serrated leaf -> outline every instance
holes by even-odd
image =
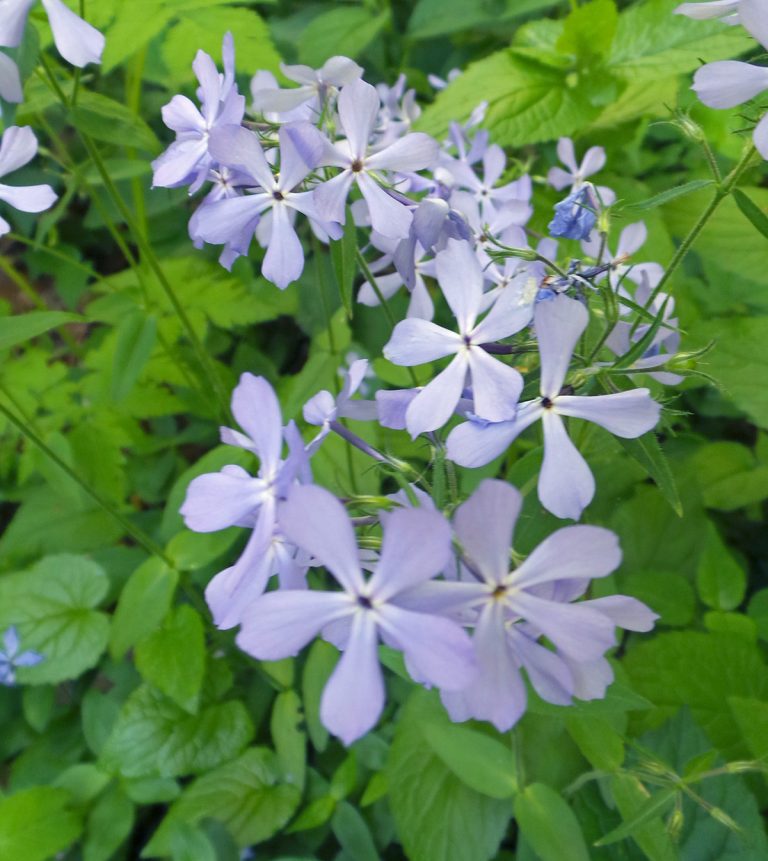
[[[183,605],[175,609],[162,627],[140,641],[136,647],[135,663],[144,680],[157,688],[188,712],[193,713],[197,711],[205,670],[206,651],[203,621],[198,613],[191,607]]]
[[[166,817],[142,853],[142,857],[158,857],[167,854],[174,824],[180,822],[195,824],[208,817],[219,820],[226,826],[241,848],[262,842],[270,837],[286,824],[298,806],[301,794],[297,787],[280,782],[279,772],[273,752],[265,748],[258,747],[247,750],[236,759],[199,778],[186,788],[183,794],[171,807]]]
[[[109,618],[95,609],[107,594],[109,583],[105,571],[89,558],[68,554],[46,557],[28,571],[13,573],[0,578],[0,632],[13,624],[17,627],[23,650],[32,650],[42,655],[44,659],[35,666],[18,668],[18,679],[26,684],[52,684],[77,677],[95,665],[106,647],[109,635]]]
[[[102,753],[102,759],[108,767],[116,769],[125,777],[155,776],[171,777],[204,772],[237,755],[253,736],[253,725],[243,704],[236,700],[204,707],[195,715],[189,715],[170,699],[156,690],[145,685],[138,688],[124,704]]]

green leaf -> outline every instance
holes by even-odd
[[[273,706],[270,727],[271,733],[285,782],[296,786],[300,789],[304,787],[306,767],[306,734],[303,729],[304,717],[299,696],[294,690],[281,691],[276,698]]]
[[[113,401],[118,402],[125,398],[136,383],[150,358],[156,341],[157,325],[155,317],[136,313],[124,318],[116,329],[117,339],[113,357],[111,385],[111,396]]]
[[[118,4],[118,13],[107,32],[107,37],[102,60],[103,73],[107,73],[134,54],[163,31],[174,16],[174,11],[162,0],[134,0],[130,5]]]
[[[364,819],[357,809],[347,802],[343,801],[337,805],[330,827],[346,854],[357,861],[381,861],[367,825]]]
[[[208,817],[218,820],[226,826],[241,848],[266,841],[286,824],[299,804],[301,793],[297,787],[280,782],[280,771],[272,751],[258,747],[247,750],[236,759],[195,780],[171,807],[166,817],[142,853],[142,857],[160,857],[167,853],[174,824],[180,822],[195,824]]]
[[[755,623],[759,637],[764,640],[768,641],[768,588],[757,591],[751,596],[747,610],[748,615]]]
[[[118,770],[125,777],[155,776],[170,777],[204,772],[237,755],[253,736],[253,726],[244,705],[236,700],[203,707],[197,715],[189,715],[170,699],[154,689],[144,685],[134,691],[123,706],[110,736],[102,752],[102,757],[106,766]]]
[[[301,62],[314,67],[320,66],[332,56],[338,54],[353,58],[358,57],[379,34],[389,20],[389,12],[372,13],[368,8],[346,6],[331,9],[316,16],[302,31],[298,41],[298,49]]]
[[[66,790],[47,787],[34,787],[0,799],[0,858],[28,861],[46,861],[72,844],[81,833],[81,824],[79,816],[68,808],[70,797]]]
[[[688,705],[694,718],[726,758],[742,758],[747,754],[739,727],[723,707],[728,697],[768,698],[768,669],[758,648],[745,638],[729,635],[688,631],[661,634],[630,649],[624,659],[623,664],[635,688],[655,704],[655,708],[643,714],[645,725],[657,724],[663,717],[671,715],[682,705]]]
[[[636,823],[631,836],[650,861],[679,861],[679,855],[665,824],[659,815],[643,823]],[[634,819],[648,801],[651,795],[638,778],[631,774],[621,773],[613,776],[609,782],[610,791],[625,822]]]
[[[618,827],[604,836],[596,842],[595,846],[606,846],[632,836],[641,828],[657,817],[667,812],[673,802],[678,791],[677,787],[673,786],[658,791],[654,794],[627,820]]]
[[[595,768],[605,771],[616,771],[622,763],[624,758],[624,743],[621,735],[616,729],[611,720],[597,715],[583,716],[569,714],[566,718],[566,726],[571,737],[584,755]]]
[[[730,441],[720,440],[700,446],[694,453],[692,461],[697,481],[701,487],[704,503],[708,507],[726,511],[731,511],[763,500],[768,498],[768,465],[758,463],[752,451],[742,444]]]
[[[652,610],[660,615],[662,624],[673,626],[687,626],[693,621],[696,608],[696,599],[694,590],[688,580],[673,571],[645,571],[628,574],[622,581],[622,590],[647,604]]]
[[[723,542],[716,528],[710,523],[708,527],[704,546],[697,570],[697,586],[702,601],[710,607],[720,610],[733,610],[740,604],[744,597],[746,589],[746,574]]]
[[[628,439],[617,437],[617,440],[632,458],[643,467],[656,484],[662,494],[673,510],[679,517],[683,517],[683,509],[678,490],[667,460],[653,431],[634,439]]]
[[[592,0],[574,8],[565,20],[562,33],[557,42],[557,48],[561,53],[574,55],[580,62],[588,61],[598,56],[604,56],[609,52],[618,23],[618,11],[614,0]]]
[[[566,857],[570,861],[589,861],[589,854],[577,819],[571,808],[556,791],[542,783],[529,784],[515,799],[515,816],[520,831],[542,861],[563,861]]]
[[[154,133],[144,120],[134,114],[123,104],[91,90],[83,89],[79,95],[77,104],[72,110],[72,122],[77,129],[96,140],[122,146],[132,146],[151,153],[159,152],[160,145]]]
[[[739,697],[729,697],[728,702],[729,708],[741,730],[742,734],[752,756],[756,759],[762,760],[764,765],[768,752],[768,702],[755,699]]]
[[[527,14],[557,5],[560,0],[477,0],[469,4],[464,0],[418,0],[414,7],[408,22],[408,36],[415,40],[429,39],[478,28],[497,30],[500,24],[512,21]]]
[[[237,68],[254,70],[263,69],[278,73],[280,59],[274,47],[266,23],[254,9],[241,7],[209,8],[211,4],[206,2],[205,7],[187,11],[182,4],[179,8],[179,22],[164,36],[162,44],[162,56],[173,80],[177,82],[192,81],[193,77],[191,66],[197,50],[204,50],[220,64],[223,37],[228,31],[236,34]]]
[[[109,635],[109,618],[95,609],[107,594],[109,583],[104,570],[89,558],[67,554],[45,557],[29,571],[13,573],[0,578],[0,632],[11,625],[17,626],[23,650],[31,649],[43,655],[44,660],[35,666],[18,669],[19,680],[26,684],[52,684],[77,677],[96,664],[106,647]]]
[[[694,180],[684,184],[668,189],[642,201],[625,204],[623,209],[633,211],[646,211],[654,209],[676,199],[715,184],[713,180]]]
[[[144,563],[132,574],[121,593],[114,616],[110,640],[110,653],[114,660],[120,659],[127,650],[159,627],[169,610],[178,580],[178,572],[169,568],[161,559],[151,558]]]
[[[467,118],[480,99],[488,102],[485,123],[495,142],[501,145],[517,146],[555,139],[561,136],[573,134],[598,115],[599,109],[590,103],[586,90],[564,70],[522,56],[514,50],[505,50],[468,65],[467,70],[438,95],[433,105],[429,106],[416,123],[417,128],[439,137],[445,133],[451,120],[461,121]]]
[[[134,820],[134,806],[119,785],[113,785],[107,793],[100,798],[89,813],[86,828],[86,835],[83,846],[83,861],[109,861],[132,831]]]
[[[461,726],[441,722],[425,724],[424,734],[431,749],[440,759],[464,784],[478,792],[493,798],[502,799],[512,797],[518,789],[514,756],[511,750],[499,741],[483,733]]]
[[[71,322],[83,322],[83,317],[77,314],[60,311],[34,311],[20,315],[5,317],[0,317],[0,351],[25,342],[63,324]]]
[[[742,213],[764,237],[768,238],[768,218],[761,208],[756,205],[744,192],[739,189],[734,189],[732,193],[735,201],[738,207]]]
[[[429,746],[425,725],[447,725],[449,721],[435,694],[418,691],[411,696],[398,722],[386,770],[388,785],[397,789],[388,796],[398,835],[410,861],[485,861],[493,857],[506,830],[510,814],[509,801],[490,798],[475,791],[460,781]]]
[[[204,676],[206,655],[204,625],[199,613],[191,607],[182,604],[173,611],[161,629],[155,631],[138,643],[135,656],[136,666],[144,679],[174,701],[186,711],[194,714],[197,710]]]

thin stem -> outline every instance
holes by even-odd
[[[63,460],[51,449],[44,442],[36,433],[0,401],[0,411],[14,427],[54,463],[105,511],[117,521],[134,540],[150,553],[161,559],[171,567],[175,566],[163,549],[148,535],[133,523],[115,507],[113,503],[104,497],[87,483]]]

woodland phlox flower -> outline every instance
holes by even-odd
[[[602,147],[594,146],[587,150],[580,164],[577,163],[573,141],[568,137],[559,138],[557,149],[558,157],[568,170],[564,170],[558,166],[553,167],[548,171],[547,180],[555,189],[560,190],[570,185],[572,192],[583,186],[589,177],[603,169],[606,161],[605,151]],[[597,199],[602,206],[608,206],[615,202],[615,193],[609,188],[605,186],[594,186]]]
[[[220,126],[240,125],[245,113],[245,98],[238,93],[235,78],[235,55],[232,34],[228,32],[224,37],[222,51],[225,74],[220,75],[212,58],[203,51],[198,51],[193,64],[193,69],[200,85],[197,92],[201,105],[199,110],[187,96],[177,95],[162,109],[163,120],[166,126],[176,133],[177,138],[162,155],[153,161],[153,186],[174,187],[189,185],[192,194],[202,186],[215,164],[209,152],[210,131]]]
[[[323,724],[348,745],[375,726],[385,703],[385,689],[377,651],[379,639],[401,650],[417,677],[443,689],[459,689],[468,683],[476,669],[471,640],[457,623],[441,617],[406,609],[399,605],[408,591],[437,575],[451,556],[451,533],[447,522],[438,512],[422,509],[399,510],[384,519],[382,551],[370,580],[363,577],[354,530],[341,503],[322,487],[296,487],[280,507],[280,522],[288,538],[331,572],[343,591],[281,591],[267,593],[249,605],[236,643],[258,660],[276,660],[295,655],[322,631],[344,650],[323,692],[319,711]]]
[[[717,18],[728,24],[734,25],[739,23],[739,8],[741,0],[709,0],[709,2],[691,2],[683,3],[673,11],[677,14],[681,14],[694,19],[703,20]]]
[[[648,389],[643,388],[596,396],[580,396],[561,393],[573,351],[589,320],[588,312],[581,303],[563,294],[536,305],[534,322],[541,360],[540,398],[520,403],[513,420],[497,422],[482,421],[482,412],[475,410],[480,417],[458,426],[448,435],[447,456],[462,466],[480,467],[503,453],[521,432],[538,420],[542,420],[544,435],[544,457],[538,481],[538,494],[542,505],[558,517],[578,519],[595,494],[595,482],[588,465],[567,434],[562,417],[572,417],[594,422],[617,436],[633,439],[652,429],[658,421],[661,406],[651,399]]]
[[[21,81],[19,71],[15,62],[5,54],[0,51],[0,98],[10,103],[19,103],[23,101],[23,94]]]
[[[0,178],[17,170],[32,160],[37,152],[37,139],[30,128],[11,126],[5,130],[0,141]],[[57,195],[49,185],[15,186],[0,184],[0,200],[23,212],[36,213],[49,209],[57,199]],[[0,217],[0,237],[11,230],[11,226],[4,218]]]
[[[9,686],[16,685],[16,669],[22,667],[30,667],[35,666],[44,660],[44,656],[36,651],[30,650],[22,651],[18,632],[15,626],[11,626],[3,633],[3,646],[0,650],[0,685]]]

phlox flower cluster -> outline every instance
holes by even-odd
[[[385,684],[379,660],[381,646],[399,650],[412,680],[438,690],[453,720],[485,719],[504,731],[526,711],[526,682],[544,699],[560,705],[603,696],[614,674],[606,655],[614,645],[616,628],[646,632],[656,615],[627,595],[584,600],[592,580],[612,573],[622,561],[616,535],[597,526],[571,525],[557,530],[523,561],[514,551],[513,530],[522,505],[521,493],[505,482],[489,478],[451,512],[438,509],[415,470],[351,431],[347,421],[374,423],[424,439],[461,467],[481,467],[505,453],[518,437],[540,420],[545,448],[538,484],[539,501],[556,517],[578,521],[596,491],[589,465],[568,434],[571,422],[591,422],[620,437],[636,438],[656,427],[662,409],[647,387],[619,387],[616,382],[643,372],[666,384],[680,379],[666,368],[680,340],[671,299],[658,289],[664,272],[656,262],[633,262],[647,235],[642,222],[624,228],[614,252],[598,226],[607,221],[615,193],[589,179],[604,167],[605,152],[593,146],[579,163],[572,140],[561,138],[547,183],[567,196],[556,206],[549,236],[531,238],[534,180],[481,130],[482,104],[466,124],[453,123],[443,143],[411,128],[420,111],[402,77],[393,88],[371,86],[353,60],[334,56],[319,70],[293,66],[282,70],[298,86],[282,90],[265,71],[254,76],[248,110],[236,88],[232,42],[226,38],[224,74],[213,74],[213,61],[201,52],[195,61],[201,108],[177,95],[163,113],[178,138],[155,163],[155,185],[211,186],[189,223],[192,240],[223,246],[222,265],[248,254],[253,238],[265,248],[261,273],[283,290],[303,275],[305,230],[325,244],[353,230],[366,264],[356,301],[374,307],[404,289],[410,294],[406,317],[395,324],[382,353],[391,363],[413,369],[448,360],[417,387],[367,392],[371,368],[364,357],[353,360],[338,395],[320,391],[303,406],[306,440],[294,422],[284,425],[277,397],[266,379],[244,373],[233,394],[232,411],[242,430],[221,429],[222,442],[252,451],[260,461],[255,476],[235,464],[191,480],[181,511],[189,528],[206,532],[239,525],[249,536],[239,560],[213,577],[205,594],[218,627],[239,627],[236,643],[259,661],[292,657],[319,635],[342,652],[322,696],[321,719],[347,745],[374,727],[385,705]],[[313,480],[312,459],[332,433],[414,484],[376,512],[355,516],[356,498],[339,499]],[[599,354],[587,359],[582,345],[604,289],[612,293],[617,316],[603,335]],[[608,374],[630,351],[634,361]],[[580,255],[557,261],[570,248]],[[596,391],[595,378],[611,381]]]

